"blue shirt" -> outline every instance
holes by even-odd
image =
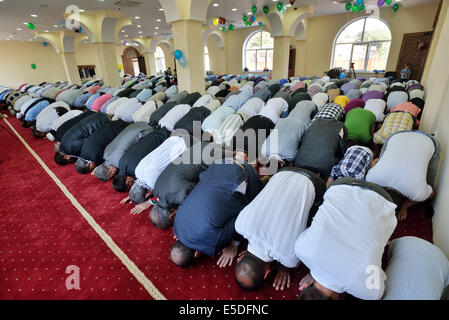
[[[48,100],[44,100],[39,102],[35,105],[26,113],[25,117],[25,121],[34,121],[40,112],[50,104],[50,103]]]
[[[200,174],[198,183],[192,191],[178,208],[174,224],[174,233],[183,244],[192,249],[213,257],[229,244],[235,233],[235,220],[242,209],[253,200],[262,189],[262,184],[255,169],[247,163],[240,165],[229,159],[216,161]],[[248,181],[245,195],[236,191],[239,185],[246,180]]]

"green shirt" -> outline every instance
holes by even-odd
[[[345,125],[348,130],[348,139],[354,140],[361,143],[369,143],[372,139],[372,135],[373,127],[376,121],[376,117],[373,112],[360,108],[356,108],[348,112],[346,116]]]

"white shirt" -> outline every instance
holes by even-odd
[[[366,177],[366,181],[372,182],[385,187],[390,187],[395,189],[412,201],[420,202],[426,200],[432,193],[432,187],[427,184],[427,172],[429,163],[435,151],[435,146],[431,138],[417,131],[412,132],[400,132],[390,137],[387,143],[384,153],[380,157],[378,162],[373,168],[369,170]]]
[[[206,94],[202,96],[193,104],[192,108],[193,107],[204,107],[212,100],[212,96],[210,94]]]
[[[50,131],[53,121],[57,119],[59,116],[55,109],[59,107],[63,107],[69,111],[70,109],[69,105],[62,101],[60,101],[51,104],[45,108],[40,112],[36,118],[36,129],[41,132],[46,132]]]
[[[235,228],[237,232],[245,237],[249,242],[247,250],[265,262],[276,260],[288,268],[293,268],[297,266],[300,261],[295,255],[294,248],[296,239],[306,228],[309,212],[313,204],[315,197],[315,189],[313,183],[303,174],[291,171],[285,171],[277,173],[273,176],[265,187],[253,201],[242,210],[237,219],[235,224]]]
[[[374,113],[376,117],[376,121],[379,122],[383,122],[385,118],[384,112],[386,107],[386,103],[385,100],[379,99],[371,99],[366,102],[364,109],[368,110]]]
[[[115,115],[115,113],[116,109],[123,103],[125,103],[130,99],[126,97],[122,97],[114,101],[107,106],[106,113],[109,115]]]
[[[251,117],[259,113],[261,110],[265,105],[264,101],[259,98],[255,97],[246,101],[243,105],[239,110],[239,112],[244,113],[249,117]]]
[[[282,113],[283,112],[288,110],[288,103],[282,98],[273,98],[269,100],[268,100],[267,104],[263,107],[259,114],[259,115],[264,116],[270,119],[275,125],[279,119]]]
[[[397,224],[395,213],[396,205],[375,192],[361,187],[346,185],[336,185],[329,188],[324,196],[324,201],[315,216],[310,227],[299,236],[295,245],[295,252],[298,258],[310,269],[312,277],[323,286],[338,293],[346,292],[358,298],[368,300],[377,300],[381,298],[384,290],[386,277],[381,267],[381,260],[384,249]],[[368,287],[370,276],[375,273],[376,287]]]
[[[159,121],[159,126],[162,127],[166,127],[168,130],[173,131],[176,123],[189,112],[191,108],[190,105],[185,104],[181,104],[174,107]]]
[[[172,136],[166,140],[157,148],[140,161],[135,170],[136,178],[145,184],[149,189],[153,190],[157,179],[162,172],[170,163],[183,154],[187,149],[185,141],[182,137],[176,136]]]
[[[152,101],[148,101],[132,115],[132,118],[134,122],[144,122],[148,123],[153,112],[155,112],[161,105],[162,107],[162,102],[158,100],[150,100]]]

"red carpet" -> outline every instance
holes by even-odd
[[[6,131],[0,127],[0,147],[3,151],[0,155],[0,181],[2,195],[0,205],[0,299],[151,299],[152,297],[98,235],[26,148]],[[9,116],[8,120],[67,188],[70,192],[113,240],[167,299],[261,299],[295,299],[298,293],[298,282],[308,271],[302,266],[294,271],[291,288],[282,292],[275,291],[269,282],[256,292],[247,292],[240,289],[233,279],[234,266],[224,269],[216,267],[216,258],[203,258],[200,263],[189,269],[177,268],[169,259],[169,249],[174,241],[172,230],[159,230],[150,223],[147,212],[137,217],[130,214],[131,205],[122,206],[118,202],[126,195],[115,193],[110,183],[103,183],[89,175],[79,175],[72,165],[64,167],[59,166],[53,162],[53,144],[47,140],[38,140],[32,137],[30,129],[24,129],[15,118]],[[411,210],[407,220],[398,224],[394,237],[413,235],[432,241],[431,223],[420,206]],[[77,265],[80,269],[80,290],[66,290],[65,281],[68,276],[65,272],[67,265]],[[1,120],[2,125],[11,132],[7,124]]]

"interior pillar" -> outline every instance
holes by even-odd
[[[155,57],[154,53],[148,52],[143,54],[145,59],[145,63],[147,67],[147,76],[156,75],[157,73],[156,68],[156,64]]]
[[[75,57],[75,53],[71,52],[69,53],[60,53],[63,63],[68,81],[72,84],[81,84],[81,80],[77,66],[76,58]]]
[[[96,43],[97,53],[99,58],[100,66],[99,64],[100,73],[106,86],[116,87],[121,85],[120,76],[117,70],[117,63],[115,47],[115,43]]]
[[[202,22],[190,20],[180,20],[172,23],[172,27],[174,40],[174,49],[182,51],[187,60],[187,65],[183,68],[177,60],[176,65],[179,91],[187,90],[189,92],[199,92],[203,94],[205,93],[205,88],[204,77],[205,73],[204,66],[204,52],[202,40]]]
[[[290,47],[291,39],[289,36],[280,36],[278,37],[274,37],[274,42],[273,65],[273,70],[272,75],[273,79],[280,80],[284,78],[288,78],[289,58]]]

